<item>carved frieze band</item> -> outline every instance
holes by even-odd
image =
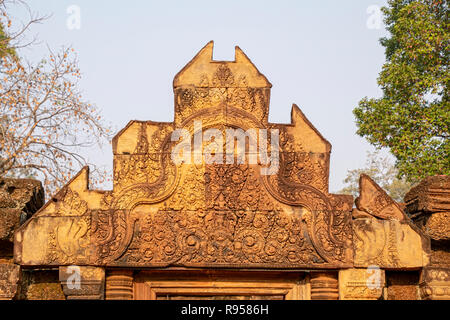
[[[450,300],[450,269],[446,268],[436,268],[430,267],[428,268],[424,268],[422,271],[420,283],[420,295],[422,299],[427,300]]]

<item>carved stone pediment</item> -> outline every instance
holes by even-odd
[[[328,192],[328,181],[331,146],[311,124],[297,106],[293,106],[291,124],[273,124],[268,122],[270,91],[271,85],[237,46],[235,61],[212,61],[212,41],[174,78],[175,118],[172,123],[159,123],[148,121],[132,121],[113,139],[114,167],[114,186],[112,191],[89,190],[89,171],[86,167],[16,233],[15,260],[22,265],[78,265],[147,267],[164,266],[193,266],[255,268],[334,268],[351,266],[353,262],[351,211],[353,200],[351,196],[333,195]],[[254,130],[259,144],[266,143],[268,155],[272,152],[272,136],[262,137],[260,132],[274,130],[279,133],[279,156],[276,161],[277,170],[268,176],[262,172],[269,165],[260,158],[255,162],[224,164],[229,150],[223,146],[224,163],[208,163],[204,158],[210,154],[212,141],[204,134],[207,129],[215,129],[216,136],[214,153],[222,148],[217,133],[225,133],[230,129]],[[176,129],[185,129],[194,139],[203,133],[200,151],[194,149],[193,157],[199,157],[200,161],[177,164],[171,157],[177,144],[172,138]],[[254,150],[240,150],[248,158],[254,155]]]

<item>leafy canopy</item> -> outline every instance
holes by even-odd
[[[450,150],[449,133],[450,115],[449,92],[449,53],[450,43],[448,2],[441,0],[388,0],[388,6],[383,8],[387,29],[390,34],[390,38],[382,38],[380,42],[385,48],[386,61],[378,78],[378,83],[384,93],[380,99],[363,98],[354,112],[358,129],[357,133],[378,148],[387,147],[396,158],[396,165],[400,177],[405,177],[410,181],[416,181],[430,175],[441,175],[448,174],[450,169]]]
[[[4,56],[9,55],[10,56],[15,55],[15,50],[10,45],[10,39],[5,32],[4,28],[2,23],[0,23],[0,58]]]

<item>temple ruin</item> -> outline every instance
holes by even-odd
[[[16,202],[17,182],[5,179],[0,194],[0,298],[9,299],[291,299],[299,300],[320,299],[450,299],[450,182],[448,177],[429,177],[406,196],[406,206],[396,203],[368,176],[360,176],[360,197],[330,194],[328,184],[331,146],[295,104],[292,108],[290,124],[268,123],[271,84],[258,70],[240,48],[236,46],[235,61],[213,61],[213,42],[209,42],[176,76],[173,82],[175,109],[174,122],[132,121],[113,138],[113,189],[109,191],[91,190],[89,186],[89,168],[84,168],[46,203],[42,202],[42,187],[31,181],[23,202]],[[201,131],[215,129],[217,133],[229,130],[277,130],[279,154],[277,173],[264,175],[261,170],[268,163],[208,163],[203,156],[200,162],[174,164],[171,155],[176,144],[171,134],[180,127],[194,136],[200,133],[194,122],[201,122]],[[213,140],[203,139],[201,152],[211,155],[219,151],[229,157],[229,150],[208,149]],[[74,272],[80,272],[80,287],[70,285]],[[259,134],[259,143],[267,143],[269,153],[275,151],[268,136],[264,142]],[[239,151],[249,158],[252,152],[247,148]]]

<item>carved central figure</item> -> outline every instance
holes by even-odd
[[[174,78],[175,118],[172,123],[157,123],[149,121],[132,121],[113,138],[114,168],[114,186],[112,191],[88,190],[88,167],[82,170],[16,234],[16,259],[22,265],[91,265],[111,267],[162,267],[166,266],[260,268],[298,268],[335,269],[351,267],[353,263],[352,196],[334,195],[327,192],[331,146],[310,123],[296,105],[292,106],[292,124],[274,124],[268,122],[270,90],[272,86],[237,46],[235,62],[212,61],[213,43],[209,42]],[[235,133],[224,143],[219,140],[231,131]],[[366,236],[363,230],[358,235],[362,240]],[[243,134],[240,140],[236,132]],[[217,161],[224,155],[224,161]]]

